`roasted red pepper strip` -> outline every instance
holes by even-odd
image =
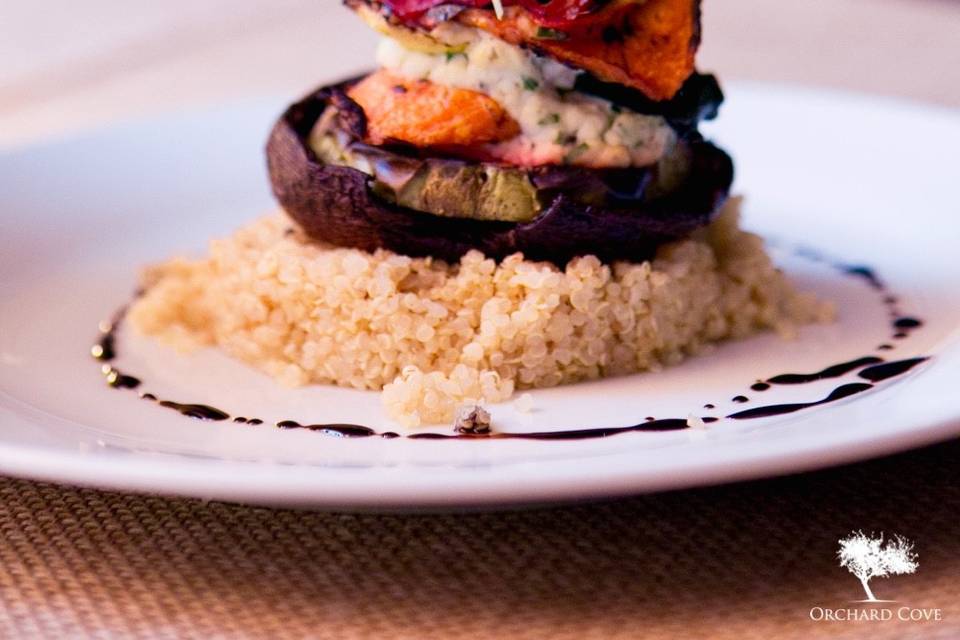
[[[503,7],[516,6],[523,7],[545,26],[560,28],[570,25],[579,18],[595,11],[603,6],[606,2],[595,0],[549,0],[545,2],[534,0],[502,0]],[[389,7],[400,20],[415,19],[433,7],[445,4],[450,4],[473,8],[488,8],[493,4],[488,0],[383,0],[383,4]]]
[[[486,0],[384,0],[379,3],[382,11],[392,12],[395,19],[415,29],[431,29],[441,19],[426,12],[435,6],[455,4],[463,8],[460,12],[447,18],[468,26],[479,28],[515,45],[526,47],[573,67],[584,69],[605,82],[624,85],[639,90],[651,100],[664,101],[673,98],[694,70],[695,53],[699,45],[700,17],[700,0],[554,0],[544,3],[534,0],[504,0],[506,15],[497,16]],[[348,0],[376,4],[373,0]]]

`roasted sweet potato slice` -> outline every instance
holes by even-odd
[[[367,119],[367,141],[377,146],[389,141],[401,141],[421,148],[436,147],[463,147],[507,140],[520,133],[519,125],[495,100],[478,92],[442,86],[423,80],[408,80],[380,69],[349,89],[348,96],[362,107]]]
[[[456,19],[462,23],[482,29],[516,45],[526,46],[572,66],[586,70],[603,81],[625,85],[639,90],[653,100],[670,100],[694,71],[695,54],[699,44],[699,0],[648,0],[644,2],[615,2],[594,17],[576,22],[574,26],[562,30],[542,27],[531,13],[520,7],[513,7],[499,20],[491,9],[471,9],[461,12]]]

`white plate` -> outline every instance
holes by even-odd
[[[960,118],[951,112],[894,101],[782,87],[734,86],[721,119],[708,130],[736,156],[739,191],[748,194],[746,225],[778,239],[777,257],[800,286],[838,301],[841,319],[836,325],[807,328],[795,343],[767,336],[730,344],[664,372],[535,392],[533,413],[524,416],[508,404],[494,408],[494,418],[503,430],[538,431],[621,426],[644,422],[644,417],[722,416],[761,404],[817,401],[841,384],[857,382],[857,372],[819,383],[752,392],[752,381],[788,371],[807,372],[870,353],[892,333],[880,293],[827,265],[798,256],[789,248],[798,242],[849,263],[871,265],[900,298],[900,308],[926,322],[882,356],[891,359],[931,356],[922,366],[849,399],[786,415],[752,420],[722,419],[704,429],[660,433],[634,432],[595,439],[561,441],[489,440],[344,439],[313,432],[196,421],[138,398],[137,392],[107,388],[88,351],[100,321],[129,299],[138,266],[175,253],[201,250],[208,237],[225,234],[272,205],[264,173],[261,146],[282,100],[261,101],[114,128],[57,144],[19,150],[0,157],[1,252],[0,257],[0,473],[101,487],[275,505],[362,508],[457,506],[564,500],[676,488],[808,469],[896,451],[960,434],[960,352],[952,343],[960,323],[960,236],[953,151],[960,148]],[[143,390],[180,401],[202,402],[267,421],[350,422],[390,431],[376,394],[322,387],[289,391],[213,352],[181,357],[145,340],[121,333],[119,367],[144,378]],[[731,398],[746,392],[752,403],[738,406]]]

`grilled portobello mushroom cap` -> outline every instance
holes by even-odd
[[[650,257],[659,245],[685,237],[711,221],[727,197],[733,176],[733,163],[726,153],[692,133],[685,141],[684,171],[666,176],[662,166],[614,170],[564,166],[525,168],[464,160],[393,145],[370,147],[362,143],[367,121],[361,108],[343,93],[355,79],[317,90],[287,109],[273,128],[267,146],[268,169],[273,190],[284,210],[310,238],[329,244],[371,251],[382,248],[410,256],[430,256],[454,262],[473,248],[496,260],[520,251],[529,259],[550,261],[562,266],[573,257],[591,254],[605,260],[641,261]],[[359,155],[361,162],[319,149],[313,134],[319,120],[332,109],[336,110],[335,132],[342,149]],[[500,187],[487,188],[486,195],[460,206],[457,201],[481,195],[491,177]],[[498,216],[498,201],[506,205]]]

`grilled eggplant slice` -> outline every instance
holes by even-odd
[[[408,147],[395,149],[369,145],[353,137],[350,132],[339,127],[335,109],[331,108],[312,131],[309,140],[311,149],[324,164],[352,167],[372,176],[371,190],[387,202],[423,212],[441,216],[515,222],[530,222],[560,194],[565,193],[577,204],[587,205],[625,206],[674,189],[689,171],[689,148],[683,142],[654,167],[642,170],[632,169],[591,170],[579,167],[551,166],[524,168],[489,162],[481,162],[422,154]]]

